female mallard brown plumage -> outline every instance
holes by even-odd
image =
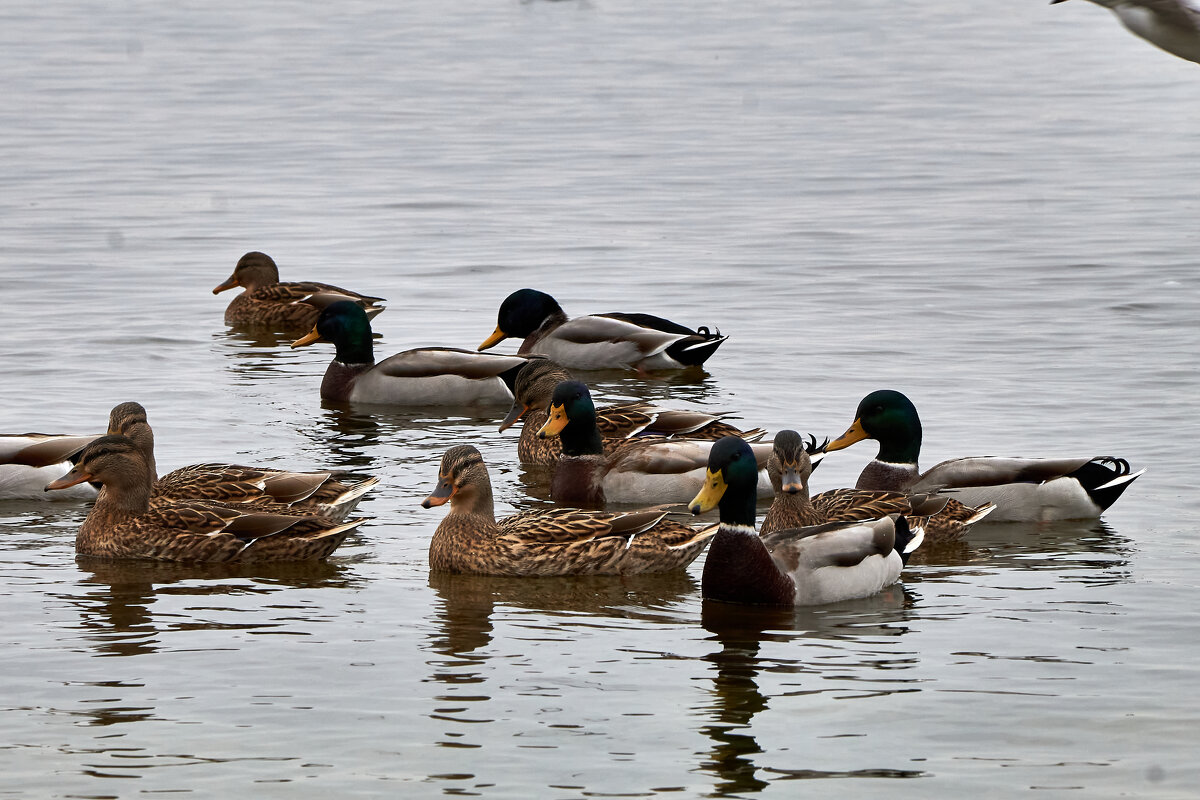
[[[401,406],[469,406],[511,404],[512,386],[517,371],[526,361],[525,356],[507,356],[450,348],[429,347],[412,349],[375,362],[370,321],[361,307],[349,301],[338,301],[321,310],[312,332],[292,343],[293,349],[319,341],[330,341],[336,345],[336,354],[326,371],[320,389],[321,397],[326,401]]]
[[[760,437],[764,432],[757,429],[743,432],[714,415],[700,412],[661,409],[648,402],[633,402],[596,409],[596,423],[601,435],[604,451],[610,454],[620,441],[639,436],[681,437],[713,441],[726,435],[738,435],[748,438]],[[500,426],[501,432],[523,419],[517,452],[521,463],[553,466],[561,455],[562,447],[558,438],[539,438],[536,433],[545,424],[554,390],[559,383],[572,378],[564,367],[547,358],[531,358],[517,371],[514,389],[514,403]]]
[[[375,476],[350,485],[333,478],[330,472],[294,472],[252,466],[218,463],[195,464],[183,467],[157,478],[153,435],[144,407],[134,401],[116,405],[110,413],[108,434],[126,436],[137,445],[148,465],[153,481],[151,500],[205,500],[226,504],[281,505],[305,514],[314,514],[341,521],[355,508],[363,495],[379,481]]]
[[[760,537],[755,530],[755,489],[759,468],[749,446],[738,437],[724,437],[712,447],[703,487],[689,506],[695,515],[720,506],[720,525],[706,558],[702,580],[703,598],[728,602],[793,606],[823,604],[871,596],[898,580],[906,554],[922,541],[919,529],[910,530],[903,516],[867,522],[834,523],[813,527],[778,530]]]
[[[927,542],[959,540],[970,525],[980,520],[995,508],[991,503],[973,509],[953,499],[931,495],[912,495],[895,491],[842,488],[823,492],[810,499],[808,483],[813,467],[811,459],[814,455],[823,454],[823,448],[816,445],[815,436],[808,445],[794,430],[783,430],[774,439],[772,454],[768,462],[768,473],[774,489],[774,499],[760,528],[762,535],[780,529],[801,527],[833,522],[876,519],[895,514],[907,516],[911,525],[923,528]]]
[[[660,317],[645,314],[613,313],[591,315],[569,319],[554,298],[543,292],[531,289],[521,289],[509,295],[499,307],[497,328],[477,349],[485,350],[510,337],[521,337],[523,341],[518,353],[544,355],[569,368],[582,369],[630,368],[640,370],[684,368],[703,364],[726,338],[703,327],[694,330]]]
[[[110,558],[192,562],[259,562],[319,560],[328,556],[364,520],[360,518],[340,523],[322,517],[273,514],[198,500],[162,500],[151,505],[152,471],[135,443],[123,436],[103,436],[85,447],[72,471],[47,486],[46,491],[66,488],[86,481],[102,485],[98,496],[76,537],[76,550],[78,554]]]
[[[452,508],[433,534],[429,552],[430,570],[437,572],[516,576],[543,576],[659,573],[685,569],[702,551],[716,528],[696,529],[668,520],[664,508],[615,513],[559,508],[528,511],[497,521],[494,515],[492,490],[488,473],[479,451],[469,444],[449,448],[441,462],[437,487],[422,503],[425,508],[450,502]]]
[[[693,496],[703,481],[712,442],[686,439],[638,438],[619,441],[606,455],[596,420],[596,411],[586,384],[576,381],[562,381],[555,387],[547,421],[537,433],[540,438],[558,436],[562,443],[562,454],[555,465],[551,483],[551,496],[556,502],[587,507],[602,507],[608,502],[647,504],[685,502]],[[770,454],[769,445],[757,444],[752,449],[764,470]],[[770,483],[765,481],[760,485],[765,497],[770,495]]]
[[[271,256],[253,250],[240,258],[231,276],[224,282],[213,289],[214,294],[239,286],[246,289],[231,301],[225,312],[225,323],[231,326],[269,329],[285,333],[304,333],[311,329],[315,323],[322,305],[326,305],[334,298],[353,301],[365,308],[368,316],[375,316],[385,309],[379,305],[384,298],[369,296],[327,284],[315,282],[280,282],[278,269]]]
[[[881,390],[868,394],[860,403],[850,428],[826,448],[831,453],[868,438],[880,443],[877,457],[862,470],[856,487],[911,492],[952,492],[956,500],[974,507],[991,501],[998,509],[987,518],[989,522],[1018,521],[1044,521],[1095,518],[1110,506],[1144,470],[1133,472],[1125,459],[1113,457],[1035,458],[972,457],[945,460],[923,473],[917,467],[923,432],[915,406],[904,394],[893,390]]]

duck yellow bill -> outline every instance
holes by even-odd
[[[321,336],[314,327],[312,331],[291,343],[290,347],[293,348],[302,347],[321,340]]]
[[[212,290],[214,295],[218,294],[226,290],[234,288],[239,285],[236,276],[232,276],[224,282],[216,287]]]
[[[559,435],[569,422],[564,405],[552,405],[550,409],[550,415],[548,420],[538,432],[538,437],[544,439]]]
[[[707,470],[703,486],[699,492],[689,504],[689,509],[694,515],[704,513],[716,507],[726,491],[726,484],[720,471]]]
[[[857,442],[870,438],[862,426],[861,420],[855,419],[852,424],[845,433],[831,443],[825,448],[827,452],[839,450],[848,447]]]
[[[443,505],[449,501],[454,492],[454,485],[448,481],[440,481],[435,489],[421,504],[425,508],[429,508]]]
[[[490,348],[498,344],[509,336],[498,326],[494,332],[478,346],[477,350],[482,351]]]
[[[89,472],[76,469],[72,469],[70,472],[44,487],[44,491],[63,489],[88,481],[93,477]]]

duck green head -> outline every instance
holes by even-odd
[[[694,514],[703,513],[719,506],[721,522],[753,527],[755,520],[758,473],[758,465],[754,454],[750,447],[740,436],[727,436],[717,441],[711,448],[703,487],[689,505],[689,510]]]
[[[596,424],[596,410],[587,386],[579,381],[569,380],[558,383],[551,398],[548,420],[538,432],[538,438],[560,437],[564,454],[568,456],[598,454],[602,452],[602,440]]]
[[[893,390],[879,390],[869,394],[859,403],[854,421],[844,434],[827,446],[828,451],[840,450],[865,439],[873,439],[879,442],[880,448],[876,460],[892,463],[917,463],[921,446],[922,432],[920,420],[914,405],[903,393]]]
[[[362,307],[356,302],[345,300],[332,303],[322,310],[312,331],[291,344],[292,349],[320,341],[334,342],[336,348],[336,359],[345,364],[365,364],[374,363],[373,353],[372,332],[368,316]]]
[[[498,344],[506,338],[518,337],[523,339],[536,331],[547,319],[556,315],[565,316],[560,306],[550,295],[537,290],[526,288],[515,291],[504,300],[498,312],[496,330],[478,346],[478,350],[485,350]]]

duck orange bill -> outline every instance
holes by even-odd
[[[827,452],[843,449],[857,442],[870,438],[864,429],[860,419],[856,419],[843,435],[832,442],[825,448]]]
[[[548,420],[538,432],[538,437],[544,439],[559,435],[569,422],[564,405],[552,405],[550,409],[550,415]]]
[[[478,346],[477,350],[482,351],[490,348],[498,344],[509,336],[498,326],[494,332]]]
[[[499,427],[499,431],[505,431],[519,420],[529,411],[529,407],[519,402],[514,403],[506,416],[502,421]]]
[[[239,284],[236,277],[231,275],[226,281],[216,287],[212,290],[214,295],[218,294],[226,290],[237,287]]]
[[[440,481],[435,489],[421,504],[423,508],[429,508],[442,505],[449,501],[454,493],[454,485],[448,481]]]
[[[44,487],[44,491],[63,489],[91,480],[93,476],[88,472],[75,468],[63,476]]]
[[[291,343],[290,347],[295,348],[305,346],[318,341],[322,341],[322,338],[315,327],[312,331]]]
[[[781,490],[786,493],[791,494],[797,494],[805,488],[803,480],[800,474],[794,466],[786,466],[781,473]]]
[[[689,504],[689,509],[694,515],[704,513],[716,507],[725,493],[727,486],[720,471],[707,470],[703,486],[699,492]]]

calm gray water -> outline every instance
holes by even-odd
[[[212,459],[359,470],[384,479],[360,510],[375,518],[326,565],[230,570],[76,562],[71,543],[86,509],[62,503],[0,504],[3,636],[0,754],[4,798],[191,796],[776,797],[1187,797],[1198,779],[1196,464],[1200,290],[1200,70],[1127,34],[1107,12],[1088,3],[819,1],[801,3],[471,2],[378,5],[351,0],[334,5],[52,3],[1,10],[0,269],[4,290],[0,431],[96,432],[117,401],[142,401],[157,431],[161,469]],[[1119,454],[1150,470],[1100,522],[981,527],[961,546],[926,553],[887,594],[865,601],[786,613],[702,607],[697,562],[686,577],[531,581],[428,576],[425,549],[443,511],[420,509],[444,448],[469,441],[484,451],[504,514],[545,490],[515,465],[515,435],[496,433],[497,418],[323,408],[316,391],[332,350],[230,334],[221,323],[227,297],[208,293],[251,248],[272,253],[286,278],[324,280],[390,298],[377,326],[380,355],[423,344],[475,345],[491,332],[500,299],[526,284],[554,293],[569,311],[647,310],[731,334],[705,374],[669,381],[598,375],[596,394],[736,412],[747,424],[838,435],[866,391],[900,387],[924,412],[926,465],[957,454]],[[817,488],[848,485],[873,452],[863,444],[825,460]]]

